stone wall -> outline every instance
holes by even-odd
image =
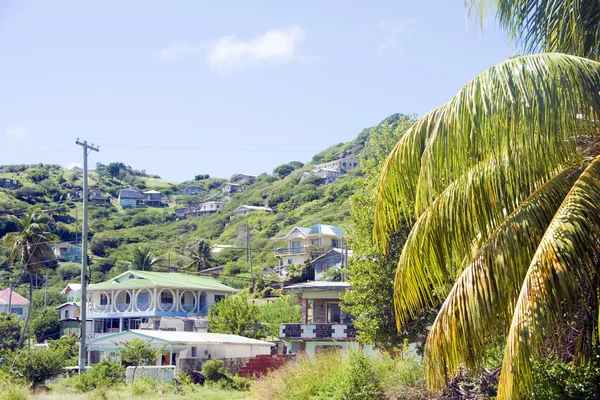
[[[201,371],[204,362],[208,361],[208,358],[179,358],[178,363],[179,369],[188,371],[193,370]],[[232,374],[237,374],[238,370],[245,366],[250,358],[245,357],[241,358],[233,358],[223,359],[225,368],[228,372]]]

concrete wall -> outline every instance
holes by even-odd
[[[210,359],[206,358],[188,358],[180,357],[178,367],[182,370],[191,371],[195,370],[200,371],[204,363]],[[225,365],[225,369],[232,374],[236,374],[248,361],[252,357],[242,357],[240,358],[231,358],[223,359]]]

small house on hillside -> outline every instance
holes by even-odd
[[[323,183],[328,184],[336,180],[340,176],[346,173],[352,169],[356,168],[360,165],[360,161],[354,157],[345,157],[332,161],[316,165],[311,171],[305,172],[300,176],[300,181],[302,181],[310,176],[319,176],[323,181]]]
[[[251,184],[255,183],[257,177],[253,176],[244,174],[235,174],[231,177],[230,182],[232,182],[242,184],[242,183],[250,185]]]
[[[280,266],[284,266],[302,264],[309,256],[314,259],[329,250],[335,248],[340,249],[342,246],[342,241],[346,235],[344,228],[337,226],[319,224],[308,227],[303,227],[297,226],[293,228],[287,233],[283,235],[273,237],[272,239],[275,243],[274,255],[279,260]]]
[[[162,202],[162,194],[158,191],[154,190],[151,190],[143,192],[144,200],[144,204],[150,207],[161,207],[163,203]]]
[[[225,204],[221,202],[212,201],[208,202],[201,203],[197,208],[189,210],[184,214],[187,216],[200,216],[215,213],[225,208]]]
[[[312,264],[315,270],[315,280],[322,280],[324,277],[324,273],[332,269],[341,269],[343,265],[347,265],[347,260],[344,259],[347,257],[349,258],[353,256],[353,251],[349,249],[344,250],[340,248],[332,248],[312,260]]]
[[[131,187],[126,189],[122,189],[118,191],[118,201],[120,205],[124,208],[137,208],[141,204],[144,199],[144,196],[139,188]]]
[[[95,205],[105,205],[110,204],[110,196],[107,194],[97,189],[90,189],[88,192],[89,201],[93,203]]]
[[[24,297],[9,288],[5,288],[7,289],[0,290],[0,313],[11,313],[17,315],[18,318],[23,319],[27,316],[27,308],[30,302]]]
[[[0,188],[15,190],[19,188],[20,185],[18,180],[14,179],[2,178],[0,178]]]
[[[195,185],[189,185],[185,187],[184,187],[182,191],[182,194],[185,195],[197,195],[201,192],[203,192],[206,190],[205,189],[199,186]]]
[[[227,194],[231,194],[240,192],[243,188],[242,185],[230,182],[229,182],[224,185],[222,189],[223,193]]]
[[[81,246],[65,242],[62,242],[51,246],[52,250],[59,261],[81,263],[82,259],[82,250]]]
[[[241,205],[233,211],[233,217],[236,217],[245,215],[251,212],[258,211],[263,211],[268,213],[272,213],[273,211],[271,208],[267,207],[257,206]]]

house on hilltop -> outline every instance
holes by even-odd
[[[188,185],[182,189],[182,194],[185,195],[197,195],[201,192],[203,192],[206,190],[205,189],[199,186],[195,185]]]
[[[0,188],[15,190],[19,188],[20,185],[18,180],[14,179],[2,178],[0,178]]]
[[[302,264],[309,256],[313,259],[333,248],[341,249],[346,232],[342,227],[322,224],[318,224],[307,227],[296,226],[284,235],[276,236],[271,239],[275,242],[274,256],[279,260],[279,266],[284,266]]]
[[[90,300],[87,304],[87,316],[94,321],[89,337],[133,329],[137,329],[151,319],[159,321],[161,317],[195,317],[206,316],[210,307],[230,294],[237,292],[237,290],[223,284],[211,277],[175,273],[129,270],[107,281],[88,286],[88,296]]]
[[[228,194],[238,193],[238,192],[242,191],[243,187],[242,185],[230,182],[229,182],[224,185],[222,189],[223,193]]]
[[[54,253],[56,258],[60,261],[78,263],[82,263],[82,248],[81,246],[65,242],[62,242],[57,244],[52,245],[51,248]]]
[[[255,183],[256,179],[256,176],[247,175],[245,174],[235,174],[231,176],[230,182],[241,184],[243,183],[249,185]]]
[[[225,204],[221,202],[211,201],[207,202],[201,203],[198,207],[185,212],[185,215],[190,217],[195,216],[200,216],[215,213],[225,208]]]
[[[146,206],[153,207],[160,207],[163,205],[162,200],[162,194],[158,191],[154,190],[151,190],[143,192],[144,199],[144,203]]]
[[[340,176],[346,173],[350,170],[356,168],[360,165],[360,161],[354,157],[345,157],[340,159],[316,165],[311,171],[305,172],[300,176],[300,181],[302,181],[310,176],[318,176],[322,179],[324,184],[328,184],[333,182]]]
[[[315,280],[324,280],[324,275],[328,270],[337,269],[341,269],[347,262],[346,257],[349,258],[353,256],[353,251],[349,249],[336,248],[332,248],[312,260],[312,265],[314,266]]]

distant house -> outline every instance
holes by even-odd
[[[221,202],[212,201],[208,202],[200,203],[199,207],[191,210],[187,211],[185,215],[188,216],[200,216],[215,213],[225,208],[225,204]]]
[[[239,192],[243,189],[242,185],[230,182],[229,182],[225,184],[222,189],[223,193],[227,194],[231,194]]]
[[[198,272],[200,273],[198,274],[211,276],[215,278],[218,278],[223,271],[225,266],[221,265],[222,266],[212,267]]]
[[[61,294],[66,296],[66,302],[54,308],[60,312],[60,328],[61,336],[79,335],[80,331],[80,307],[81,285],[82,284],[70,283],[62,290]],[[92,320],[88,319],[87,322],[87,332],[91,331],[92,327]]]
[[[333,248],[341,249],[342,245],[342,241],[346,234],[344,228],[337,226],[318,224],[307,227],[296,226],[284,235],[277,236],[272,238],[275,243],[275,257],[279,260],[280,266],[296,265],[304,262],[309,256],[315,258]]]
[[[336,180],[340,176],[346,173],[350,170],[356,168],[360,165],[359,159],[352,157],[345,157],[347,158],[342,158],[329,162],[316,165],[311,171],[305,172],[301,175],[300,180],[301,181],[311,176],[318,176],[322,178],[324,184],[328,184]]]
[[[163,203],[162,202],[162,194],[158,191],[154,190],[151,190],[143,192],[144,200],[144,204],[150,207],[161,207]]]
[[[144,199],[144,196],[139,188],[131,187],[126,189],[122,189],[118,191],[118,201],[120,205],[124,208],[137,208],[141,204]]]
[[[95,205],[105,205],[110,204],[110,196],[107,194],[97,189],[90,189],[88,192],[88,197],[90,202],[91,202]]]
[[[0,313],[12,313],[17,315],[19,319],[24,319],[27,315],[27,309],[29,302],[26,298],[8,288],[0,290]]]
[[[184,187],[182,191],[182,194],[185,195],[198,195],[201,191],[205,191],[205,189],[199,186],[195,185],[189,185],[185,187]]]
[[[272,209],[268,207],[254,206],[245,205],[241,205],[233,211],[233,215],[234,217],[241,216],[245,215],[251,212],[258,211],[262,211],[270,213],[274,212],[273,211]]]
[[[0,178],[0,188],[8,189],[12,189],[13,190],[18,189],[20,185],[18,180],[14,179]]]
[[[174,210],[175,215],[176,215],[180,218],[185,218],[186,216],[186,212],[189,211],[185,208],[179,208]]]
[[[255,183],[257,177],[253,176],[244,174],[235,174],[231,177],[230,182],[239,183],[251,184]]]
[[[66,295],[66,298],[67,302],[73,302],[77,300],[81,295],[81,284],[75,283],[69,283],[63,290],[60,295]]]
[[[82,250],[81,246],[65,242],[63,242],[50,246],[55,255],[58,260],[68,262],[81,263],[82,259]]]
[[[315,270],[315,280],[323,280],[324,278],[323,274],[328,270],[333,269],[338,269],[342,268],[343,261],[346,254],[344,254],[344,250],[340,248],[332,248],[319,256],[311,260]],[[352,257],[354,251],[347,249],[347,256]]]

